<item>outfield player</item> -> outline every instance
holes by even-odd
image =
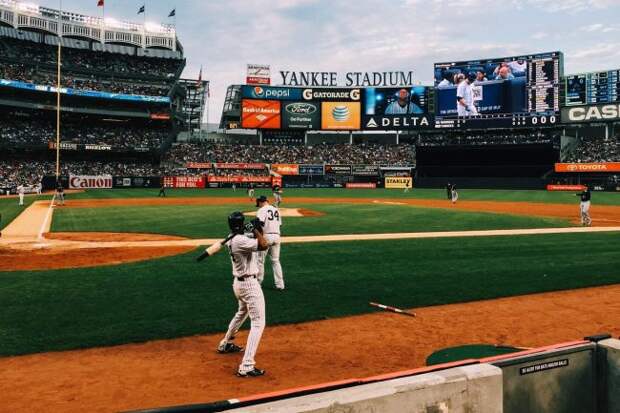
[[[282,200],[282,190],[280,186],[278,185],[274,185],[272,189],[274,198],[274,204],[278,209]]]
[[[448,182],[446,186],[447,199],[450,200],[452,199],[452,185]]]
[[[165,186],[165,184],[162,179],[162,181],[158,195],[158,197],[166,197]]]
[[[17,192],[19,196],[19,206],[23,206],[24,204],[24,200],[25,188],[22,183],[17,188]]]
[[[235,345],[232,341],[235,334],[249,315],[251,322],[251,327],[242,361],[237,371],[237,377],[255,377],[264,375],[265,371],[256,367],[254,358],[260,342],[265,325],[265,304],[263,292],[257,278],[258,270],[257,255],[268,248],[268,244],[259,229],[253,229],[254,239],[244,234],[244,215],[240,212],[234,212],[228,218],[229,229],[236,235],[225,244],[229,251],[231,259],[233,280],[233,290],[238,302],[238,310],[230,323],[226,334],[219,344],[217,351],[221,353],[234,353],[242,351],[242,347]]]
[[[580,204],[580,212],[581,222],[582,226],[591,226],[592,222],[589,212],[591,204],[591,192],[586,184],[583,191],[575,196],[579,196],[581,201]]]
[[[451,186],[451,201],[454,205],[457,201],[458,199],[458,194],[455,183],[454,185],[453,183]]]
[[[258,279],[261,284],[264,278],[264,266],[267,253],[270,256],[276,289],[282,291],[285,287],[282,268],[280,261],[280,253],[281,249],[280,236],[280,228],[282,224],[281,216],[279,210],[268,202],[267,197],[261,196],[256,201],[256,206],[259,208],[257,212],[257,218],[261,220],[264,224],[263,229],[265,237],[269,243],[269,247],[266,251],[258,252]]]
[[[475,81],[476,77],[476,73],[470,72],[466,78],[460,81],[457,88],[457,113],[459,117],[473,116],[478,115],[478,111],[474,104],[474,98],[472,89],[471,84]]]
[[[252,183],[249,183],[247,191],[247,194],[250,199],[254,199],[254,196],[255,192],[254,187]]]

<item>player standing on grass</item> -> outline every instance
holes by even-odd
[[[265,302],[261,286],[257,279],[258,272],[257,255],[268,248],[268,242],[263,236],[260,228],[253,227],[254,239],[244,234],[244,215],[240,212],[233,212],[228,218],[229,227],[234,235],[226,244],[231,257],[233,281],[233,290],[238,302],[238,310],[230,323],[226,334],[219,344],[217,351],[221,353],[235,353],[244,350],[231,341],[249,314],[251,326],[243,359],[237,371],[237,377],[254,377],[264,375],[266,371],[256,368],[254,357],[257,351],[265,325]]]
[[[452,198],[452,185],[448,182],[446,186],[447,198],[449,200],[453,199]]]
[[[264,235],[270,245],[267,250],[258,252],[258,269],[259,267],[258,279],[261,284],[264,278],[264,265],[267,254],[269,254],[271,261],[275,286],[277,290],[282,291],[285,287],[282,268],[280,261],[280,253],[281,249],[280,236],[280,228],[282,224],[280,213],[278,209],[270,204],[266,196],[261,196],[256,201],[256,206],[259,208],[257,212],[257,218],[263,221]]]
[[[451,186],[451,201],[454,205],[457,201],[458,199],[458,194],[455,183],[454,185],[453,183]]]
[[[64,206],[64,189],[61,182],[59,181],[57,185],[56,192],[56,197],[59,203]]]
[[[581,222],[582,226],[591,226],[592,222],[591,218],[589,214],[589,210],[591,205],[591,193],[587,185],[584,185],[584,191],[575,195],[579,196],[581,201],[580,204],[580,212]]]
[[[19,196],[19,206],[23,206],[24,204],[24,199],[25,189],[22,183],[17,188],[17,192]]]
[[[280,204],[282,200],[282,190],[280,186],[278,185],[274,185],[272,189],[274,198],[274,203],[275,207],[279,208]]]
[[[254,193],[255,195],[254,187],[252,183],[249,183],[248,185],[247,194],[250,199],[254,199]]]

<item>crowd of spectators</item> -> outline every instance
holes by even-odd
[[[63,71],[61,75],[61,85],[68,88],[83,90],[125,94],[156,96],[167,96],[172,85],[168,83],[144,82],[133,80],[119,80],[112,77],[108,78],[102,78],[93,74],[79,74]],[[46,86],[57,86],[57,75],[54,71],[38,68],[22,63],[18,63],[0,62],[0,78],[8,80],[19,81],[32,84]]]
[[[217,162],[270,163],[321,164],[364,164],[402,166],[415,163],[415,154],[413,145],[408,144],[396,145],[373,144],[369,143],[357,145],[341,144],[321,144],[310,146],[267,146],[245,145],[229,145],[206,143],[182,143],[174,146],[168,153],[166,160],[182,168],[189,162]]]
[[[620,135],[608,139],[600,138],[580,138],[577,147],[567,160],[569,162],[587,163],[592,162],[620,162]]]
[[[492,132],[484,133],[467,133],[463,134],[453,133],[447,134],[421,135],[416,142],[420,146],[435,146],[458,145],[490,145],[513,144],[529,144],[552,143],[559,146],[560,142],[560,133],[556,132],[549,133],[541,131],[533,131],[531,132],[513,132],[509,133],[505,132],[497,133]]]
[[[143,125],[134,126],[123,123],[104,123],[94,124],[88,121],[80,122],[75,119],[70,122],[63,122],[61,129],[61,141],[65,143],[110,145],[116,149],[129,149],[138,147],[145,148],[159,148],[168,137],[170,132],[166,129],[153,128]],[[39,145],[48,145],[48,142],[56,140],[56,125],[55,121],[27,116],[20,117],[13,114],[6,114],[0,117],[0,144]]]

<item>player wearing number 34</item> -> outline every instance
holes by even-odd
[[[264,223],[263,232],[265,238],[269,244],[269,248],[264,251],[258,251],[258,266],[259,268],[258,279],[261,284],[264,278],[264,268],[266,255],[270,256],[273,271],[275,286],[279,291],[284,290],[285,287],[282,268],[280,261],[280,252],[281,248],[280,237],[280,228],[282,224],[281,216],[278,208],[270,204],[266,196],[261,196],[256,199],[257,217]]]

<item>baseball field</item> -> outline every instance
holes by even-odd
[[[241,190],[169,190],[166,198],[157,198],[157,191],[126,189],[69,193],[65,205],[50,207],[51,196],[29,197],[25,207],[18,207],[16,198],[0,198],[0,305],[0,388],[4,390],[2,411],[21,411],[26,407],[52,411],[113,411],[210,401],[334,380],[356,377],[421,366],[432,352],[445,347],[475,343],[534,347],[602,332],[620,334],[620,195],[612,193],[594,193],[592,204],[593,227],[580,226],[578,198],[571,192],[463,190],[456,205],[447,200],[445,191],[417,189],[407,193],[398,190],[286,189],[281,210],[284,217],[281,261],[287,288],[282,292],[275,290],[268,260],[264,285],[267,309],[267,325],[256,362],[268,375],[254,381],[234,377],[239,355],[217,355],[215,348],[237,306],[231,287],[230,259],[224,251],[199,264],[194,260],[204,248],[227,234],[226,218],[231,211],[254,212],[254,204]],[[372,301],[416,311],[417,318],[379,311],[367,304]],[[243,345],[248,332],[244,329],[237,341]]]

